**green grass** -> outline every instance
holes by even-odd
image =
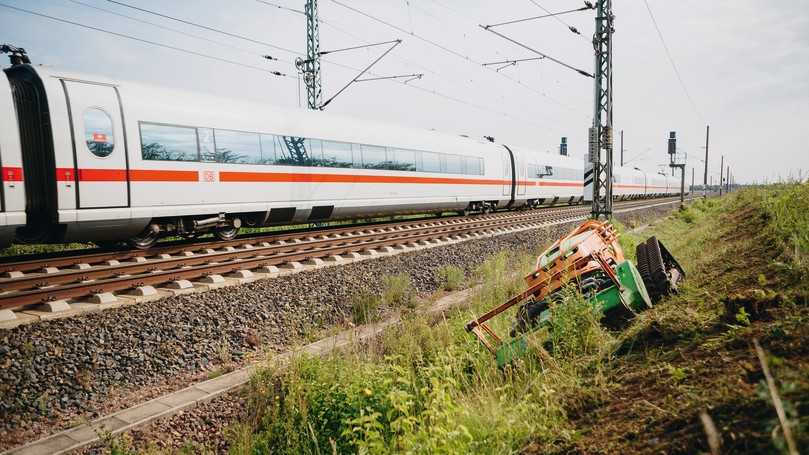
[[[464,285],[465,279],[465,275],[463,269],[452,265],[447,265],[440,268],[436,273],[436,280],[439,284],[439,288],[446,291],[453,291],[461,289]]]
[[[382,302],[381,297],[369,291],[363,291],[353,297],[352,304],[352,313],[353,321],[358,324],[364,324],[378,320],[380,315],[379,308]]]
[[[259,424],[249,439],[240,431],[231,450],[236,453],[322,453],[334,450],[338,453],[509,453],[533,436],[542,435],[549,440],[569,441],[574,435],[567,427],[563,407],[554,397],[556,390],[583,388],[582,383],[575,378],[580,371],[593,368],[607,352],[603,343],[609,339],[587,303],[571,294],[570,305],[560,305],[553,310],[558,317],[551,332],[560,343],[552,371],[537,359],[530,359],[505,372],[497,369],[490,354],[479,347],[478,342],[463,330],[463,325],[473,314],[502,301],[517,289],[519,278],[508,272],[512,266],[524,268],[531,256],[512,263],[502,254],[489,259],[475,274],[485,287],[471,302],[471,308],[456,311],[438,322],[416,314],[385,333],[376,342],[324,358],[299,357],[288,368],[264,370],[252,379],[253,407],[259,416]],[[504,319],[496,326],[498,330],[508,330]]]
[[[488,259],[468,278],[483,285],[466,307],[453,309],[439,319],[416,312],[407,313],[402,323],[385,331],[377,340],[323,357],[297,357],[285,368],[264,368],[252,378],[248,393],[251,418],[231,430],[231,452],[236,454],[405,453],[566,453],[574,451],[600,451],[610,453],[707,451],[697,413],[707,408],[726,437],[725,443],[731,452],[746,447],[761,452],[776,452],[782,443],[765,390],[755,387],[756,359],[747,346],[754,335],[776,353],[772,359],[798,437],[805,442],[809,421],[798,412],[809,404],[809,361],[801,350],[809,341],[804,329],[809,320],[801,278],[805,276],[806,233],[809,228],[809,186],[756,189],[717,199],[702,200],[641,232],[629,232],[620,225],[622,246],[629,257],[634,257],[634,246],[654,234],[672,251],[686,270],[689,278],[679,293],[637,317],[624,330],[611,332],[603,328],[590,305],[574,292],[569,292],[562,304],[553,305],[548,347],[504,370],[497,369],[492,355],[463,329],[467,320],[504,301],[522,287],[521,274],[530,271],[536,255],[499,254]],[[386,277],[382,300],[386,306],[400,308],[412,305],[401,301],[413,292],[403,275]],[[492,328],[501,335],[507,334],[515,309],[493,321]],[[448,272],[440,272],[439,283],[449,283]]]
[[[83,250],[97,247],[93,244],[89,243],[71,243],[67,244],[16,244],[4,249],[0,249],[0,257],[9,257],[27,255],[49,253],[53,253],[65,251]]]

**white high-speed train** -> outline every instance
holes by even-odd
[[[580,203],[584,197],[584,165],[581,160],[478,140],[298,109],[283,109],[253,102],[147,86],[58,71],[45,67],[19,63],[6,69],[0,85],[0,150],[1,184],[0,243],[93,241],[99,243],[125,241],[145,249],[163,235],[192,235],[211,231],[224,240],[235,236],[241,226],[261,226],[397,214],[448,211],[473,212],[556,203]],[[614,195],[618,198],[650,197],[678,193],[675,179],[630,169],[615,169]]]

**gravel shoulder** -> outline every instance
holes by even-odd
[[[456,265],[468,273],[489,256],[501,251],[519,252],[536,250],[569,229],[570,225],[557,226],[498,236],[276,278],[199,294],[173,297],[153,302],[17,327],[0,335],[0,450],[5,449],[181,388],[217,373],[224,367],[238,368],[268,352],[284,350],[330,328],[350,321],[352,296],[362,291],[380,292],[384,275],[408,272],[416,292],[424,298],[437,290],[436,271],[446,265]],[[222,433],[229,422],[238,421],[244,406],[238,394],[231,394],[129,433],[138,447],[146,447],[151,440],[161,446],[179,448],[191,441],[219,451],[224,450]],[[644,225],[670,211],[673,205],[621,214],[618,218],[628,226]]]

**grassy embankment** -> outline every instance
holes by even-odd
[[[720,200],[703,201],[641,232],[624,234],[621,242],[632,257],[635,243],[655,234],[685,266],[689,279],[681,292],[639,316],[622,332],[610,332],[601,327],[595,314],[576,295],[554,309],[552,358],[531,358],[507,371],[498,371],[491,356],[462,327],[473,314],[503,301],[521,285],[512,270],[528,271],[533,257],[510,258],[504,254],[488,259],[473,278],[484,286],[467,307],[452,311],[436,321],[412,312],[401,323],[374,342],[323,358],[300,357],[284,369],[268,368],[253,378],[249,391],[251,419],[230,430],[233,453],[464,453],[673,452],[692,453],[709,450],[699,415],[705,410],[715,423],[726,451],[776,454],[785,449],[785,441],[751,341],[756,337],[769,353],[768,358],[797,444],[809,444],[809,308],[809,187],[801,185],[745,191]],[[511,314],[500,319],[499,333],[506,333]]]
[[[737,193],[726,199],[703,201],[638,233],[627,233],[620,238],[628,256],[634,256],[634,244],[655,234],[685,266],[689,279],[681,292],[639,316],[622,332],[608,332],[598,322],[598,316],[576,295],[554,309],[552,358],[531,358],[507,371],[498,371],[491,356],[462,327],[469,318],[502,301],[521,287],[519,275],[531,269],[533,256],[489,258],[471,279],[483,287],[467,306],[432,319],[410,310],[402,324],[386,331],[377,341],[323,358],[300,357],[284,369],[266,368],[253,378],[247,394],[250,418],[228,430],[232,453],[624,453],[647,452],[695,453],[709,450],[699,413],[705,412],[715,423],[725,452],[780,453],[787,447],[751,340],[758,339],[764,347],[794,436],[799,446],[809,444],[809,311],[809,186],[789,186]],[[406,274],[388,278],[383,295],[360,295],[353,304],[356,323],[375,320],[385,307],[414,308]],[[464,287],[462,270],[449,268],[440,272],[447,291]],[[494,325],[498,333],[506,334],[512,313]],[[114,442],[113,452],[130,453]]]

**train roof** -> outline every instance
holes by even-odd
[[[42,79],[49,77],[73,81],[108,85],[117,87],[129,108],[136,107],[142,111],[151,109],[157,117],[161,112],[172,113],[175,119],[187,116],[189,124],[198,123],[192,126],[225,128],[244,130],[256,129],[260,132],[271,133],[275,131],[260,131],[269,118],[279,119],[272,122],[287,134],[305,137],[318,137],[312,133],[319,131],[331,138],[355,142],[380,143],[390,142],[392,146],[403,141],[414,147],[427,147],[428,142],[431,147],[472,145],[489,148],[499,146],[484,139],[426,129],[411,127],[334,113],[291,107],[283,107],[239,97],[224,97],[208,93],[113,79],[99,75],[67,71],[44,65],[33,65]]]

